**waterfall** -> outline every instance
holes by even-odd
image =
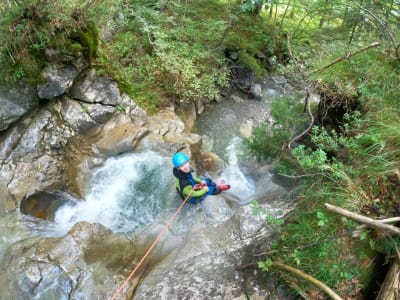
[[[255,182],[250,176],[246,176],[243,172],[240,167],[240,162],[239,157],[241,153],[242,139],[239,137],[235,137],[230,140],[229,144],[226,149],[225,157],[227,157],[227,166],[222,172],[219,177],[224,180],[232,186],[228,193],[234,197],[229,197],[236,202],[241,205],[247,204],[249,197],[254,194],[256,189]]]
[[[109,158],[103,165],[94,172],[87,186],[86,199],[75,205],[65,205],[56,212],[55,222],[59,230],[66,231],[79,221],[86,221],[94,223],[100,223],[118,233],[131,233],[153,222],[159,213],[163,211],[171,197],[171,182],[173,181],[170,160],[171,159],[152,152],[129,154],[118,157]]]

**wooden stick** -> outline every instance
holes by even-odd
[[[375,229],[386,231],[396,235],[400,235],[400,230],[398,227],[386,224],[370,218],[357,214],[336,206],[332,205],[328,203],[323,204],[327,210],[344,216],[355,221],[359,223],[365,224]]]
[[[343,60],[349,59],[351,57],[356,55],[373,47],[376,47],[380,45],[380,43],[378,42],[374,42],[352,53],[348,53],[341,57],[339,57],[335,59],[330,63],[318,69],[314,70],[309,73],[310,74],[326,69],[335,64]]]
[[[301,137],[305,135],[312,127],[314,123],[314,117],[311,111],[310,105],[312,94],[312,90],[310,85],[308,85],[306,89],[305,107],[308,115],[310,119],[308,127],[301,133],[295,137],[290,140],[287,146],[288,149],[290,149],[292,144]]]
[[[291,272],[295,274],[301,278],[313,284],[318,287],[322,290],[333,299],[336,300],[344,300],[340,296],[335,293],[332,289],[320,281],[309,275],[305,273],[300,270],[287,265],[275,262],[273,262],[271,266],[274,267],[278,268]]]
[[[305,273],[300,270],[284,264],[276,262],[272,262],[271,267],[275,267],[276,268],[285,270],[290,272],[305,280],[318,287],[333,299],[336,300],[343,300],[341,297],[336,294],[333,290],[323,283],[317,279]],[[259,262],[253,262],[251,263],[244,264],[240,266],[239,265],[239,269],[244,269],[251,266],[257,266]]]

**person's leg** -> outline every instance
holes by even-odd
[[[203,179],[205,180],[209,190],[206,195],[215,195],[220,193],[221,192],[218,188],[216,184],[217,183],[215,183],[210,179]]]
[[[218,183],[218,184],[209,179],[204,179],[209,189],[209,192],[205,195],[216,195],[222,192],[230,189],[230,185],[224,183],[226,182],[222,181]]]

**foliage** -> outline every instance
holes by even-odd
[[[258,15],[238,14],[240,15],[235,15],[230,18],[230,26],[227,31],[224,40],[224,45],[229,52],[239,52],[239,62],[243,67],[247,67],[255,71],[256,75],[260,77],[264,75],[265,69],[265,61],[257,57],[261,54],[267,57],[275,56],[282,60],[286,55],[287,50],[286,48],[285,39],[280,36],[275,36],[274,26],[269,23],[268,20]]]
[[[155,8],[156,1],[149,1],[148,5],[133,1],[124,8],[123,16],[123,22],[115,25],[118,32],[110,43],[104,46],[100,60],[102,67],[115,76],[124,90],[136,99],[134,100],[148,108],[155,108],[169,98],[187,102],[202,98],[213,100],[217,96],[219,89],[227,84],[229,74],[223,56],[223,49],[220,45],[223,39],[223,34],[226,29],[226,20],[219,18],[226,7],[211,1],[200,1],[193,3],[164,2],[162,11]]]
[[[293,130],[305,127],[308,120],[303,111],[303,105],[294,97],[279,97],[272,100],[271,105],[271,114],[275,121],[275,123],[271,125],[263,124],[253,129],[252,134],[245,142],[251,154],[255,156],[258,161],[279,160],[278,157],[284,160],[283,156],[282,149],[289,139]]]
[[[270,211],[266,208],[260,210],[259,202],[258,204],[257,200],[253,200],[251,203],[253,208],[253,215],[256,216],[262,216],[267,224],[270,224],[275,225],[278,227],[283,224],[282,213],[281,209],[275,212]]]
[[[254,71],[255,74],[257,79],[261,79],[265,74],[265,70],[260,64],[258,60],[253,56],[252,56],[243,50],[239,52],[238,59],[239,63],[244,67]]]
[[[98,74],[109,75],[118,81],[120,88],[134,98],[137,103],[150,110],[154,110],[168,101],[189,102],[201,99],[210,101],[219,97],[219,90],[227,86],[230,74],[225,56],[227,51],[238,51],[238,62],[244,67],[252,69],[259,79],[265,74],[265,57],[275,52],[280,42],[271,38],[272,30],[262,17],[255,14],[251,15],[243,14],[238,9],[242,3],[235,1],[231,2],[210,0],[190,1],[129,0],[98,0],[86,2],[74,0],[63,1],[33,0],[24,2],[9,1],[9,5],[0,6],[5,13],[1,20],[0,41],[5,41],[0,49],[0,60],[3,72],[7,74],[3,79],[10,81],[26,78],[35,83],[40,80],[39,74],[47,62],[45,52],[49,48],[59,51],[63,54],[79,57],[83,51],[91,66],[96,68]]]
[[[65,53],[71,53],[77,55],[82,49],[89,59],[95,58],[98,46],[98,32],[95,23],[90,21],[90,14],[91,4],[84,4],[79,1],[63,1],[33,0],[20,3],[16,2],[7,9],[3,8],[6,13],[0,20],[0,41],[2,42],[0,48],[0,61],[2,68],[2,82],[10,82],[24,78],[34,83],[41,79],[37,75],[42,70],[45,64],[45,51],[49,48],[55,49]],[[106,1],[98,0],[96,4],[105,2]]]
[[[167,101],[188,102],[203,99],[213,100],[218,97],[221,88],[227,86],[230,76],[226,54],[237,53],[239,66],[252,69],[259,79],[265,75],[266,58],[272,56],[285,63],[278,71],[286,74],[299,67],[305,79],[327,95],[339,97],[329,103],[330,109],[338,112],[336,127],[323,127],[320,116],[308,136],[298,142],[291,151],[282,151],[289,140],[303,130],[308,123],[302,104],[288,97],[276,98],[272,104],[273,124],[264,124],[254,129],[251,137],[246,142],[251,152],[260,161],[274,160],[277,172],[305,178],[296,211],[283,227],[268,211],[256,212],[264,214],[266,221],[282,227],[283,233],[274,247],[277,251],[272,260],[295,265],[337,289],[347,283],[353,283],[373,268],[363,268],[345,259],[353,255],[365,260],[377,250],[389,255],[398,247],[398,240],[382,238],[368,231],[362,233],[359,241],[353,242],[352,247],[343,247],[343,237],[349,243],[348,232],[353,230],[354,224],[324,211],[323,202],[330,202],[369,216],[386,217],[399,214],[400,123],[399,78],[400,5],[398,1],[348,1],[342,0],[322,1],[291,1],[239,0],[233,1],[101,0],[85,1],[71,0],[61,1],[39,0],[21,1],[10,0],[0,3],[0,52],[1,80],[10,82],[27,79],[36,84],[46,62],[46,49],[55,49],[61,53],[78,57],[83,52],[99,75],[109,75],[118,81],[120,87],[144,107],[155,110]],[[378,41],[381,45],[348,57],[373,41]],[[270,269],[270,263],[266,260],[259,265],[264,270]],[[347,112],[349,98],[355,101]],[[312,111],[317,116],[321,111],[313,107]],[[124,107],[115,107],[121,112]]]
[[[356,298],[361,285],[369,285],[372,281],[375,266],[372,259],[377,251],[389,256],[400,246],[397,239],[386,239],[368,230],[363,232],[358,241],[351,237],[354,227],[352,222],[326,212],[322,203],[329,202],[371,217],[389,217],[399,214],[399,150],[400,136],[394,132],[399,132],[399,55],[396,51],[400,40],[399,31],[400,7],[398,1],[375,1],[351,2],[339,1],[315,1],[306,3],[289,1],[277,3],[272,0],[268,10],[260,13],[270,18],[269,22],[279,26],[290,35],[293,55],[306,78],[327,95],[337,95],[338,99],[321,99],[330,109],[323,112],[341,112],[334,127],[323,127],[321,110],[313,111],[316,121],[309,137],[304,139],[289,153],[278,153],[274,156],[275,168],[286,174],[295,175],[304,179],[296,210],[282,228],[283,235],[273,248],[276,252],[269,259],[296,266],[351,298]],[[272,157],[270,147],[281,137],[264,124],[260,129],[255,130],[248,144],[258,158]],[[281,273],[301,295],[311,288],[305,283],[286,274]],[[373,41],[379,41],[381,46],[358,52]],[[293,72],[294,63],[278,70],[282,72]],[[286,131],[287,141],[301,129]],[[275,126],[286,127],[284,117]],[[259,267],[266,270],[271,267],[262,261]],[[360,264],[355,265],[351,257],[359,257]],[[351,53],[357,53],[349,59],[345,57]],[[243,1],[247,6],[253,1]],[[348,106],[349,98],[354,101]],[[279,141],[280,145],[284,145],[285,141]]]

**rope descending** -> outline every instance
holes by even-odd
[[[112,297],[111,300],[115,300],[124,288],[132,278],[136,272],[140,267],[144,261],[149,255],[159,241],[166,232],[173,222],[183,207],[191,196],[192,192],[193,193],[193,189],[187,196],[172,216],[159,234],[154,241],[145,254],[133,270],[126,279],[117,290]]]

